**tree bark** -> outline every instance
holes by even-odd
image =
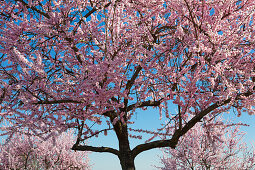
[[[122,169],[123,170],[135,170],[135,166],[134,162],[135,156],[134,156],[132,151],[130,148],[129,139],[128,135],[127,124],[123,123],[120,121],[119,121],[114,125],[114,129],[118,139],[119,143],[119,151],[118,155]]]
[[[135,158],[131,149],[130,150],[130,146],[128,136],[127,125],[120,123],[121,128],[117,129],[116,133],[118,137],[119,141],[119,153],[118,155],[122,169],[123,170],[135,170],[135,166],[134,161]],[[121,133],[118,132],[122,131],[121,132]]]
[[[126,151],[120,152],[119,158],[122,169],[123,170],[135,170],[134,158],[130,150],[128,151]]]

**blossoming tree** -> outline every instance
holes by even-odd
[[[251,170],[255,168],[255,151],[253,148],[249,151],[247,144],[242,141],[244,133],[240,131],[240,127],[238,124],[234,124],[224,123],[218,120],[214,123],[210,122],[203,125],[201,123],[197,124],[184,135],[180,140],[176,148],[172,149],[168,148],[163,150],[164,155],[161,159],[162,167],[158,167],[158,169],[165,170],[189,170],[202,169],[206,170],[215,169],[225,169],[238,170],[242,169]]]
[[[119,157],[122,169],[135,169],[134,160],[137,155],[144,151],[161,147],[168,147],[175,148],[179,138],[187,132],[206,115],[212,116],[232,108],[239,112],[254,113],[254,101],[255,61],[253,56],[254,42],[254,12],[255,2],[251,0],[156,0],[39,0],[8,0],[0,2],[0,100],[1,118],[9,121],[12,126],[2,129],[7,134],[11,136],[21,129],[26,129],[27,133],[41,136],[44,132],[54,136],[55,131],[63,132],[70,128],[77,129],[77,139],[72,148],[74,150],[112,153]],[[130,149],[129,137],[141,138],[141,135],[134,135],[134,132],[146,132],[157,136],[157,132],[153,132],[143,129],[135,129],[131,123],[135,111],[140,108],[146,109],[148,107],[159,107],[159,117],[165,117],[170,120],[174,130],[168,139],[162,140],[151,139],[140,145]],[[115,131],[119,144],[119,148],[88,146],[81,143],[90,137],[98,136],[103,131],[106,135],[109,130]],[[170,114],[168,107],[169,102],[178,106],[178,114]],[[102,121],[108,124],[100,129],[94,129],[89,126],[91,122],[100,125]],[[183,121],[188,115],[192,115],[187,121]],[[163,127],[159,133],[165,132]]]
[[[85,170],[89,170],[90,167],[86,152],[75,152],[70,149],[75,141],[72,131],[63,133],[55,139],[51,138],[45,141],[38,137],[29,137],[23,134],[15,134],[12,140],[0,146],[0,170],[17,169],[45,169],[49,170],[58,169],[72,170],[74,169]]]

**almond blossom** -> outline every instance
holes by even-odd
[[[42,0],[9,0],[0,2],[0,103],[1,119],[8,121],[11,126],[0,128],[4,135],[11,135],[26,129],[29,135],[43,136],[53,131],[60,133],[70,129],[76,130],[77,137],[72,149],[82,151],[107,152],[118,156],[122,169],[135,170],[134,159],[140,153],[154,148],[167,147],[175,148],[180,138],[205,116],[213,117],[230,109],[236,110],[240,115],[246,112],[251,115],[255,113],[254,87],[255,83],[254,34],[255,1],[251,0],[234,1],[230,0],[102,0]],[[135,129],[135,113],[150,107],[157,107],[159,111],[159,118],[169,120],[174,131],[167,139],[157,140],[157,129],[150,129],[151,137],[143,143],[131,149],[129,137],[140,138],[143,132],[139,130],[141,134],[137,135],[128,128]],[[90,138],[99,136],[107,131],[114,131],[117,137],[119,145],[117,149],[105,146],[101,147],[87,145],[82,143]],[[178,108],[178,113],[171,114],[173,104]],[[166,132],[162,129],[159,134]]]

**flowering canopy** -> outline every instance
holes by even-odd
[[[88,163],[87,152],[75,152],[70,149],[75,141],[72,131],[62,133],[62,134],[55,139],[52,138],[45,141],[40,138],[36,137],[29,137],[23,134],[15,134],[15,136],[12,140],[7,143],[0,146],[0,170],[15,169],[44,169],[51,170],[55,169],[58,170],[62,169],[69,170],[75,169],[84,170],[89,170],[90,166]]]
[[[255,2],[251,0],[145,0],[95,0],[91,1],[79,0],[9,0],[0,2],[0,70],[0,101],[1,117],[11,122],[12,126],[3,130],[10,135],[23,127],[29,129],[28,133],[39,135],[44,132],[63,131],[69,128],[76,128],[79,132],[76,144],[72,149],[83,150],[91,150],[99,152],[110,152],[121,157],[126,153],[133,158],[142,151],[158,147],[168,146],[175,147],[179,138],[197,123],[204,116],[209,114],[213,115],[234,108],[240,115],[243,110],[254,115],[254,99],[255,63],[253,54],[254,44],[254,12]],[[176,129],[169,140],[145,144],[130,150],[128,139],[129,134],[128,127],[134,111],[138,108],[146,108],[151,106],[159,107],[161,118],[163,109],[166,118],[174,119],[173,127]],[[90,136],[113,129],[116,133],[120,144],[119,151],[111,148],[99,148],[84,146],[79,146],[80,141],[86,140]],[[87,122],[91,121],[100,124],[106,117],[109,128],[104,129],[90,129]],[[176,104],[178,108],[178,115],[171,115],[168,111],[168,103]],[[186,123],[182,120],[188,115],[194,115]]]
[[[224,123],[219,119],[215,122],[211,121],[202,125],[201,123],[197,124],[188,132],[181,138],[176,148],[177,149],[166,148],[168,149],[163,149],[164,156],[161,158],[161,162],[164,166],[157,169],[166,170],[172,170],[203,169],[228,169],[235,170],[246,169],[246,170],[255,168],[255,151],[253,148],[249,150],[247,145],[242,141],[244,133],[240,131],[240,125],[231,123]]]

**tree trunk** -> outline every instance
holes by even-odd
[[[120,162],[122,169],[123,170],[135,170],[134,158],[129,148],[130,147],[124,146],[123,147],[121,152],[120,150],[120,154],[119,156]]]
[[[127,126],[122,124],[121,128],[119,128],[117,132],[119,141],[119,155],[118,155],[122,169],[123,170],[135,170],[134,157],[130,148],[129,140],[128,139],[128,135]],[[119,133],[120,132],[122,133]]]
[[[129,141],[127,124],[122,122],[119,119],[114,125],[113,123],[114,130],[118,139],[119,143],[119,151],[118,155],[122,169],[123,170],[135,170],[134,158],[135,158],[131,151]],[[111,118],[111,122],[113,122],[115,117],[112,116]],[[126,115],[125,117],[124,115],[124,120],[127,121]]]

